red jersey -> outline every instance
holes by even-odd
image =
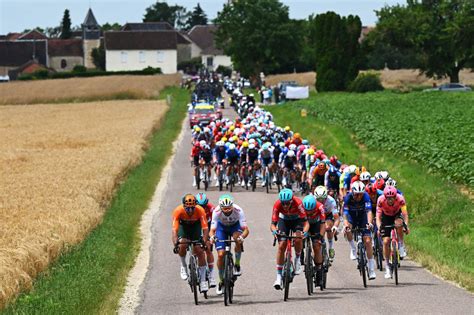
[[[315,223],[319,221],[325,221],[326,217],[325,215],[324,204],[318,201],[317,202],[316,208],[312,211],[310,212],[306,211],[307,217],[310,224]]]
[[[211,221],[212,219],[212,213],[215,207],[212,203],[208,202],[206,206],[204,207],[203,207],[205,211],[206,215],[208,221]]]
[[[301,200],[297,197],[293,197],[291,205],[289,209],[285,210],[282,205],[280,200],[277,200],[274,205],[272,215],[272,222],[276,223],[280,219],[287,220],[298,219],[298,218],[306,220],[307,217]]]
[[[201,147],[197,146],[193,146],[192,148],[191,155],[193,157],[199,156],[199,155],[201,151]]]

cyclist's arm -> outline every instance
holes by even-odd
[[[408,215],[407,208],[406,204],[401,207],[402,214],[405,224],[409,225],[408,224]]]
[[[381,219],[383,210],[382,209],[382,205],[380,201],[378,199],[377,203],[376,214],[376,224],[379,231],[382,223]],[[379,198],[380,200],[380,197]]]
[[[207,221],[207,217],[205,211],[202,207],[198,206],[196,206],[196,210],[199,211],[199,219],[200,221],[203,234],[203,237],[204,241],[208,241],[209,237],[209,230]]]
[[[272,216],[272,220],[270,228],[271,232],[278,230],[277,226],[279,217],[279,210],[277,205],[279,202],[278,200],[273,207]]]
[[[172,230],[172,241],[174,246],[177,242],[178,238],[178,232],[180,223],[179,222],[179,210],[180,209],[176,208],[173,213]]]
[[[372,224],[373,220],[372,207],[372,203],[370,199],[370,198],[367,193],[364,193],[365,211],[366,209],[367,217],[368,221],[366,221],[370,224]]]

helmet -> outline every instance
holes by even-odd
[[[282,148],[285,147],[285,143],[283,142],[279,142],[279,146]]]
[[[249,97],[254,97],[254,95],[255,94],[251,93],[250,92]]]
[[[232,138],[234,142],[238,141],[238,137],[234,135]]]
[[[302,142],[303,145],[309,145],[309,141],[307,139],[303,139]]]
[[[307,154],[310,155],[314,155],[315,152],[314,149],[310,148],[309,150],[308,148]]]
[[[295,139],[300,139],[301,137],[300,133],[295,133],[294,136]]]
[[[389,178],[389,172],[387,171],[382,171],[381,170],[380,175],[386,182]]]
[[[205,206],[208,204],[208,199],[205,193],[197,193],[195,197],[198,205]]]
[[[292,129],[288,126],[285,126],[284,130],[287,132],[291,130]]]
[[[365,190],[365,185],[360,181],[355,181],[352,185],[351,189],[352,193],[356,194],[363,193]]]
[[[250,139],[249,142],[249,144],[255,144],[256,140],[254,139]]]
[[[253,143],[249,144],[249,149],[255,149],[255,145],[256,144]]]
[[[211,131],[210,128],[206,127],[203,129],[204,133],[209,133]]]
[[[303,200],[303,206],[306,211],[311,211],[315,209],[316,207],[316,198],[312,195],[307,195]]]
[[[302,152],[307,148],[303,145],[300,145],[298,148],[299,151]]]
[[[199,133],[201,132],[201,128],[200,127],[196,127],[195,130],[198,134]]]
[[[222,141],[219,141],[215,144],[219,147],[221,147],[225,145],[226,144]]]
[[[270,148],[271,144],[267,142],[263,144],[262,149],[264,150],[268,150]]]
[[[236,148],[235,144],[231,143],[229,146],[229,150],[234,150]]]
[[[203,146],[203,149],[206,150],[210,150],[210,146],[206,144],[206,145]]]
[[[227,194],[220,196],[219,201],[219,206],[222,207],[232,207],[233,205],[233,197],[231,195]]]
[[[356,165],[350,165],[348,168],[349,175],[350,174],[355,174],[357,169]]]
[[[329,168],[329,176],[337,176],[338,171],[332,164]]]
[[[245,140],[242,144],[242,147],[246,148],[249,147],[249,143],[246,141]]]
[[[326,168],[326,164],[322,161],[318,163],[318,169],[322,170]]]
[[[395,187],[391,186],[386,186],[383,192],[384,196],[387,198],[392,197],[396,197],[397,193],[397,189]]]
[[[228,139],[226,138],[228,137],[223,137],[221,140],[225,143],[226,143]]]
[[[233,125],[231,125],[229,129],[230,131],[234,131],[235,130],[235,126]]]
[[[376,193],[377,191],[376,185],[371,183],[370,182],[367,186],[366,184],[366,189],[365,187],[366,192],[372,195]]]
[[[234,137],[233,136],[229,138],[228,141],[232,143],[235,141]]]
[[[202,140],[199,142],[201,147],[203,147],[207,144],[205,140]]]
[[[362,172],[360,175],[360,180],[363,181],[370,180],[371,176],[372,175],[368,172]]]
[[[391,186],[396,187],[397,183],[394,179],[390,178],[386,181],[386,186]]]
[[[338,160],[338,159],[336,155],[334,155],[330,157],[330,163],[332,164],[336,164]]]
[[[196,197],[192,194],[186,194],[182,199],[182,203],[185,208],[188,207],[195,207],[197,203],[196,201]]]
[[[314,196],[319,200],[324,200],[326,199],[328,194],[327,190],[325,186],[317,186],[314,191]]]
[[[282,189],[279,194],[279,200],[282,202],[287,202],[293,199],[293,193],[291,189],[285,188],[286,189]]]
[[[296,145],[294,144],[290,144],[289,147],[289,149],[293,151],[296,150]]]
[[[374,185],[376,189],[382,190],[385,186],[385,182],[382,178],[378,178],[378,180],[377,178]]]
[[[291,150],[289,150],[287,154],[288,157],[294,157],[295,156],[295,152]]]

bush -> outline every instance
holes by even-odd
[[[48,77],[50,73],[49,71],[45,69],[40,69],[42,70],[38,70],[32,73],[33,76],[38,79],[44,79],[48,78]]]
[[[222,74],[225,78],[225,76],[230,77],[231,77],[232,73],[232,68],[221,65],[219,65],[216,70],[216,72]]]
[[[73,68],[72,72],[78,73],[82,73],[87,71],[87,68],[85,66],[81,65],[77,65]]]
[[[32,74],[24,74],[19,77],[18,80],[24,80],[47,79],[63,79],[77,77],[92,77],[99,76],[122,75],[149,75],[162,74],[161,68],[148,67],[142,70],[128,71],[124,71],[108,72],[100,70],[79,71],[63,72],[55,72],[51,73],[46,70],[40,70]]]
[[[384,90],[380,80],[379,75],[378,75],[374,73],[366,73],[364,74],[359,74],[357,78],[349,84],[348,90],[351,92],[362,93],[368,92],[371,91],[380,91]]]
[[[177,68],[185,73],[190,74],[194,74],[204,67],[202,63],[201,57],[197,57],[186,61],[179,62]]]

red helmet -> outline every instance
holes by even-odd
[[[377,193],[377,189],[374,184],[370,183],[367,186],[366,184],[366,189],[365,187],[367,193],[371,195],[373,195]]]
[[[337,163],[338,159],[336,155],[334,155],[330,157],[330,163],[334,165]]]
[[[381,190],[384,189],[385,183],[385,181],[381,178],[379,178],[379,180],[378,178],[374,184],[374,187],[377,189]]]
[[[315,154],[317,156],[315,157],[321,158],[321,157],[324,153],[324,151],[322,150],[317,150]]]
[[[386,186],[383,192],[385,197],[387,198],[392,197],[396,197],[397,193],[397,189],[395,187],[391,186]]]

